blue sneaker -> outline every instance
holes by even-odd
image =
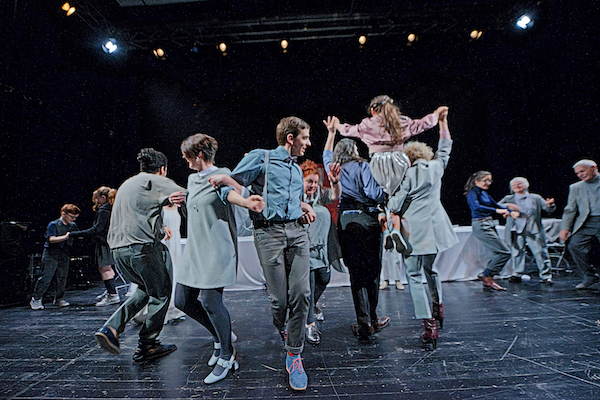
[[[286,361],[286,369],[289,375],[289,381],[290,387],[294,390],[299,391],[304,391],[307,387],[308,379],[307,375],[304,370],[302,362],[301,354],[293,355],[287,352]]]
[[[121,352],[119,344],[118,338],[116,338],[112,332],[107,326],[104,326],[98,330],[95,334],[95,338],[98,343],[102,348],[110,353],[115,354],[120,354]]]

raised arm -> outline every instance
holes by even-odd
[[[338,118],[334,116],[328,116],[326,120],[323,121],[328,130],[328,136],[325,145],[324,150],[328,150],[333,151],[337,127],[340,123]]]
[[[439,127],[440,139],[451,139],[450,133],[448,125],[448,107],[441,107],[437,110],[442,109],[439,115],[438,122],[439,120]]]

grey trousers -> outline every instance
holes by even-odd
[[[136,315],[144,306],[148,305],[148,313],[145,321],[139,333],[139,345],[154,344],[162,328],[171,298],[172,288],[172,263],[167,247],[161,243],[154,244],[134,245],[113,249],[112,254],[117,265],[127,281],[138,284],[138,288],[112,315],[106,322],[104,326],[112,326],[119,334],[123,332],[128,321]]]
[[[293,354],[298,354],[302,352],[304,345],[305,331],[311,291],[310,282],[309,240],[304,226],[296,221],[283,224],[254,229],[255,244],[266,281],[267,291],[269,295],[274,326],[281,331],[287,329],[286,349]],[[289,317],[286,325],[286,319],[289,311]]]
[[[510,250],[504,242],[499,237],[492,219],[486,220],[472,220],[473,235],[488,249],[490,256],[490,260],[486,268],[483,273],[484,276],[488,277],[499,274],[512,255],[511,254]]]
[[[573,234],[569,241],[568,248],[578,268],[587,276],[594,276],[597,272],[597,268],[590,263],[589,257],[589,253],[593,245],[596,240],[600,241],[600,217],[589,217],[588,219],[578,231]]]
[[[547,249],[538,234],[534,234],[524,231],[521,233],[517,233],[513,232],[513,238],[511,250],[515,265],[514,266],[514,276],[522,276],[525,272],[526,248],[529,247],[536,262],[539,272],[540,279],[552,279],[551,267],[551,263]]]
[[[411,296],[413,300],[415,315],[416,319],[428,319],[432,318],[431,310],[428,297],[422,282],[422,271],[424,271],[427,281],[433,302],[442,303],[442,293],[441,280],[439,279],[438,272],[434,265],[437,254],[430,254],[426,255],[421,255],[411,256],[405,259],[406,272],[408,280]]]

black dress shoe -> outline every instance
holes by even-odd
[[[158,341],[151,345],[140,345],[136,351],[133,356],[133,360],[137,362],[148,361],[156,359],[171,353],[177,350],[177,346],[173,344],[163,345]]]
[[[384,328],[388,325],[390,321],[390,317],[389,316],[385,316],[383,317],[379,317],[375,320],[371,321],[372,326],[376,332]]]
[[[519,276],[511,276],[508,278],[508,282],[511,283],[520,283],[522,282],[522,278]]]
[[[354,323],[356,324],[352,324],[352,331],[354,335],[355,336],[360,340],[369,340],[374,332],[374,329],[371,324],[360,324]]]
[[[110,353],[115,354],[120,354],[121,352],[119,342],[110,329],[106,325],[97,331],[94,335],[97,342],[103,349]]]

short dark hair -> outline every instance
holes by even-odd
[[[277,126],[276,131],[276,135],[278,144],[282,146],[287,143],[287,136],[291,133],[295,139],[297,137],[301,130],[310,128],[309,124],[303,120],[297,117],[291,116],[282,119]]]
[[[198,133],[188,137],[182,141],[180,148],[182,153],[189,159],[196,158],[201,152],[206,162],[214,163],[216,154],[218,147],[218,142],[212,137],[208,135],[200,133]]]
[[[167,158],[162,152],[154,150],[153,148],[144,148],[139,151],[137,156],[137,160],[140,165],[140,171],[150,173],[155,173],[159,171],[161,167],[166,167],[168,162]]]

